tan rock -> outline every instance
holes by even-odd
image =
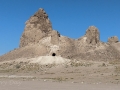
[[[114,43],[120,42],[119,41],[117,36],[113,36],[113,37],[108,38],[108,43],[111,43],[109,44]]]
[[[100,40],[99,37],[100,37],[98,29],[94,26],[90,26],[86,32],[86,35],[87,39],[86,39],[88,44],[90,44],[94,45],[98,44]]]
[[[59,35],[58,31],[53,30],[51,33],[51,43],[54,45],[58,45],[59,44],[59,40],[60,34]]]
[[[47,14],[46,13],[43,9],[39,9],[39,11],[34,14],[26,23],[25,29],[21,37],[20,43],[20,47],[22,47],[26,46],[30,44],[34,44],[40,42],[38,41],[44,37],[48,36],[48,34],[52,31],[52,27],[49,19]]]
[[[52,26],[47,14],[46,13],[43,9],[39,9],[39,11],[34,14],[26,23],[26,25],[23,33],[20,40],[20,48],[14,50],[0,57],[0,61],[17,59],[18,58],[32,58],[42,56],[60,56],[66,58],[72,59],[93,60],[120,60],[120,49],[118,49],[120,45],[120,43],[117,43],[115,42],[118,42],[118,38],[116,36],[108,39],[108,42],[111,43],[116,43],[116,44],[109,45],[111,44],[101,42],[99,37],[100,37],[99,31],[95,26],[91,26],[87,29],[86,34],[78,39],[73,39],[60,35],[59,32],[52,29]]]

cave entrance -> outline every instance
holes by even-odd
[[[52,53],[52,56],[56,56],[56,53]]]

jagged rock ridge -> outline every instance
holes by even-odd
[[[104,43],[100,41],[100,34],[98,29],[94,26],[90,26],[86,31],[85,35],[81,37],[78,39],[73,39],[60,35],[61,34],[57,31],[52,29],[52,26],[47,14],[46,13],[44,10],[45,9],[39,9],[38,12],[37,12],[32,16],[30,18],[26,23],[25,28],[20,40],[20,47],[0,57],[0,61],[7,60],[11,60],[19,58],[31,58],[41,56],[55,56],[55,55],[70,59],[74,59],[91,60],[111,60],[115,59],[116,60],[120,60],[120,49],[118,49],[120,46],[120,42],[119,42],[117,37],[113,37],[108,39],[108,42],[110,43]]]

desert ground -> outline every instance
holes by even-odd
[[[3,84],[0,85],[1,90],[119,90],[120,88],[120,86],[116,84],[93,84],[79,83],[63,82],[56,82],[50,81],[46,81],[38,80],[40,81],[32,80],[28,81],[14,80],[6,80],[6,81],[4,80]]]
[[[56,60],[60,58],[61,57],[54,57],[50,56],[52,57],[47,57],[47,58],[43,57],[44,59],[39,58],[39,59],[25,59],[12,60],[8,61],[0,62],[0,86],[1,90],[45,90],[89,90],[120,90],[120,62],[116,60],[110,61],[94,61],[76,60],[60,59],[60,61]],[[47,62],[43,61],[48,58],[51,59],[51,60],[45,61]],[[51,62],[53,63],[48,63]]]

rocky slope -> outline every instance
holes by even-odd
[[[120,50],[119,48],[120,44],[118,38],[115,36],[111,38],[108,39],[108,43],[104,43],[100,41],[100,34],[98,29],[94,26],[90,26],[86,31],[85,35],[81,37],[78,39],[73,39],[60,35],[61,34],[57,31],[52,29],[52,25],[48,17],[48,16],[44,10],[45,9],[39,9],[38,12],[37,12],[32,16],[30,18],[26,23],[24,31],[21,37],[20,42],[19,48],[12,51],[2,56],[0,56],[0,61],[7,60],[11,60],[19,58],[31,58],[41,56],[59,56],[70,59],[74,59],[91,60],[105,60],[103,61],[110,60],[120,60]]]

